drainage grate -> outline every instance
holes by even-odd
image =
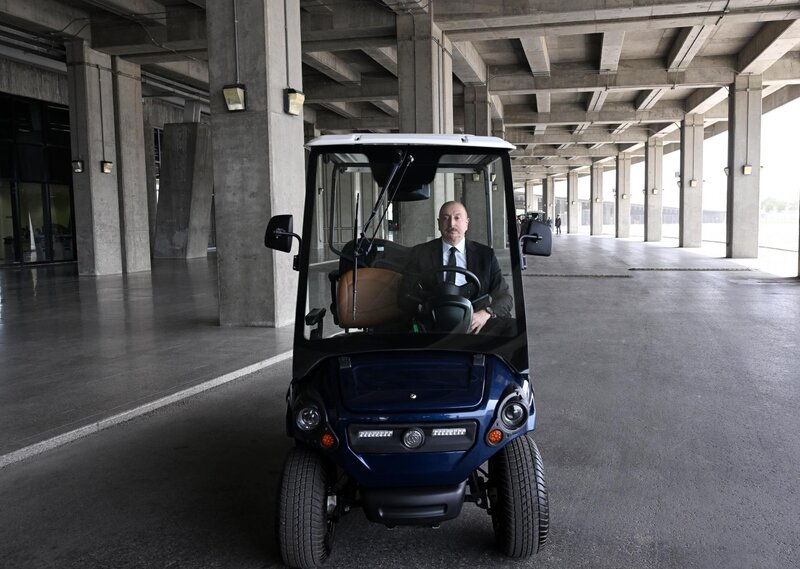
[[[706,272],[725,271],[729,272],[752,271],[748,268],[722,268],[686,267],[682,268],[664,267],[634,267],[627,269],[630,271],[695,271]]]

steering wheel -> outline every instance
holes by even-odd
[[[468,282],[461,286],[444,281],[437,281],[434,286],[426,290],[421,278],[417,284],[427,293],[420,305],[422,309],[420,315],[424,321],[425,326],[431,331],[455,333],[469,333],[473,314],[473,301],[479,297],[481,286],[480,279],[472,272],[463,268],[444,265],[433,270],[434,275],[451,272],[463,274]]]

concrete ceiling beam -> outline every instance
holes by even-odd
[[[535,35],[533,36],[524,36],[520,38],[523,50],[531,72],[535,76],[546,76],[550,74],[551,68],[549,53],[547,46],[546,39],[543,35]]]
[[[553,145],[569,143],[578,144],[612,143],[613,144],[642,142],[652,135],[651,130],[644,128],[632,128],[621,134],[613,135],[608,130],[596,128],[586,130],[583,134],[575,135],[568,132],[558,132],[552,129],[545,134],[537,137],[531,133],[515,128],[509,128],[506,132],[506,140],[516,145],[529,145],[538,144]]]
[[[792,21],[776,21],[765,24],[760,30],[739,53],[737,69],[740,73],[753,74],[762,74],[776,62],[800,42],[800,20]]]
[[[757,21],[791,20],[800,18],[800,6],[792,0],[779,0],[767,6],[754,6],[748,2],[729,3],[712,0],[697,2],[669,0],[653,0],[643,3],[617,2],[612,1],[587,7],[585,0],[552,0],[548,2],[481,2],[480,8],[465,10],[463,0],[436,0],[436,24],[455,41],[469,40],[473,41],[521,38],[531,34],[561,36],[636,30],[654,30],[698,26],[715,26],[721,21],[730,24],[747,24]]]
[[[380,100],[376,101],[370,101],[373,105],[384,112],[388,115],[394,117],[399,116],[399,105],[398,101],[394,100]]]
[[[397,65],[397,47],[369,47],[362,50],[362,51],[385,69],[395,76],[398,76]]]
[[[648,110],[654,107],[667,91],[666,89],[653,89],[655,90],[650,90],[643,93],[638,96],[635,105],[636,110]]]
[[[301,44],[304,52],[320,52],[325,51],[330,52],[356,50],[361,50],[368,48],[396,47],[397,42],[395,25],[389,26],[363,27],[346,28],[346,29],[303,30]]]
[[[522,150],[518,149],[512,152],[511,156],[522,157],[603,157],[615,155],[620,151],[618,146],[614,144],[607,144],[601,149],[597,149],[593,150],[585,146],[574,145],[562,145],[566,148],[555,148],[550,145],[544,145],[540,144],[533,147]]]
[[[330,81],[304,81],[304,89],[307,103],[316,103],[328,101],[333,102],[370,102],[376,100],[398,100],[398,85],[396,79],[379,78],[364,74],[361,78],[361,85],[344,85]]]
[[[303,52],[302,57],[303,63],[315,69],[330,78],[342,84],[348,85],[359,84],[361,81],[361,73],[339,57],[329,52]]]
[[[555,105],[550,113],[538,113],[526,111],[524,107],[516,106],[506,106],[504,119],[507,126],[516,127],[531,127],[542,124],[551,125],[572,125],[585,122],[590,122],[594,124],[617,124],[630,123],[641,124],[655,122],[671,122],[683,120],[686,113],[682,105],[674,106],[661,106],[645,111],[636,111],[632,105],[619,105],[597,112],[587,112],[572,105]],[[709,117],[712,118],[727,118],[727,115],[723,117]]]
[[[452,42],[452,65],[453,73],[464,85],[486,84],[487,78],[487,66],[483,59],[471,42]]]
[[[28,0],[26,1],[5,1],[0,3],[0,21],[14,25],[25,30],[71,38],[91,39],[90,20],[89,12],[55,0]]]
[[[590,93],[589,100],[587,107],[587,112],[597,112],[601,110],[606,99],[608,95],[608,90],[597,90]]]
[[[317,113],[317,126],[320,130],[329,131],[333,130],[348,131],[378,130],[395,129],[399,127],[398,117],[391,117],[382,112],[379,116],[363,116],[356,118],[346,118],[330,113]]]
[[[599,66],[600,73],[615,73],[618,68],[624,40],[625,31],[610,31],[602,33],[602,42]]]
[[[697,25],[695,26],[681,28],[681,29],[667,57],[667,69],[670,71],[681,71],[685,70],[716,30],[718,26],[709,26]]]
[[[679,87],[696,89],[727,86],[733,83],[737,74],[734,70],[737,59],[733,56],[698,57],[686,71],[671,72],[663,68],[663,63],[657,60],[642,60],[622,61],[616,74],[600,74],[595,71],[565,65],[553,71],[549,77],[535,77],[523,69],[510,70],[502,68],[490,68],[491,78],[488,85],[491,92],[500,95],[513,95],[534,94],[538,92],[561,92],[565,93],[667,89]],[[800,52],[789,52],[765,71],[762,78],[764,82],[797,83],[800,77]]]
[[[717,88],[699,89],[694,92],[685,100],[684,107],[687,114],[704,114],[716,106],[721,102],[727,100],[728,96],[728,87]]]
[[[333,7],[325,3],[325,0],[300,0],[300,8],[308,13],[318,15],[329,15],[333,13]]]

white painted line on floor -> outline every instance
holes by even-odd
[[[261,370],[291,358],[293,352],[289,350],[275,356],[175,393],[144,404],[112,416],[79,428],[0,456],[0,469],[31,457],[48,451],[89,435],[122,423],[206,391],[210,390]]]

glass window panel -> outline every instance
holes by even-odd
[[[0,237],[2,240],[2,246],[0,249],[0,264],[9,264],[15,262],[14,247],[14,238],[13,215],[11,196],[11,187],[10,182],[4,181],[0,181]]]
[[[42,185],[33,183],[20,183],[18,187],[19,191],[20,222],[23,262],[39,262],[48,260],[44,226],[44,213],[42,205]]]
[[[50,196],[50,209],[53,261],[74,260],[74,244],[72,232],[72,212],[70,198],[70,186],[51,184],[49,188]]]

